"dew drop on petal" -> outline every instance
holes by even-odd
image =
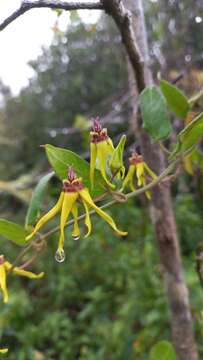
[[[64,250],[60,250],[62,251],[57,250],[55,254],[55,260],[60,263],[64,262],[65,258],[65,254]]]
[[[80,236],[73,236],[73,240],[77,241],[78,239],[79,241]]]

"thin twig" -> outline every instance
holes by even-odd
[[[134,71],[137,86],[139,93],[145,88],[145,81],[143,68],[144,60],[142,56],[141,52],[138,46],[134,31],[133,30],[131,13],[128,11],[124,5],[124,1],[116,0],[102,0],[103,5],[106,12],[113,17],[117,25],[121,35],[122,41],[125,46],[127,52]]]
[[[161,141],[159,141],[159,145],[162,151],[168,155],[172,154],[171,153],[171,151],[169,151]]]
[[[31,241],[19,254],[14,261],[11,268],[9,269],[8,274],[12,273],[13,270],[23,257],[33,246],[33,241]]]
[[[25,269],[34,263],[37,259],[37,254],[34,255],[19,267],[21,269]]]
[[[173,84],[175,84],[183,78],[185,74],[185,72],[182,72],[170,82]]]
[[[11,23],[26,12],[34,8],[45,8],[58,9],[69,10],[90,9],[103,9],[103,5],[102,5],[101,1],[97,0],[98,1],[90,1],[86,2],[86,3],[78,0],[74,1],[70,1],[50,0],[39,0],[37,1],[22,1],[21,6],[8,17],[0,24],[0,32],[4,29]]]
[[[195,256],[196,264],[196,269],[198,276],[201,287],[203,288],[203,249],[202,245],[203,244],[199,245],[196,251],[196,258]]]

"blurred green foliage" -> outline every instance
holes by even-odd
[[[40,268],[45,266],[47,274],[43,285],[29,284],[29,289],[20,290],[14,289],[12,283],[10,294],[11,303],[2,309],[1,320],[5,325],[3,341],[10,343],[11,351],[9,358],[15,360],[17,351],[19,359],[32,359],[31,352],[37,350],[42,353],[45,359],[122,359],[127,353],[132,360],[135,353],[141,360],[145,351],[161,336],[168,336],[168,330],[166,306],[157,263],[157,256],[153,249],[152,239],[153,235],[148,235],[150,227],[148,218],[145,212],[132,205],[114,209],[114,215],[121,219],[124,212],[126,217],[122,222],[129,231],[129,237],[124,240],[115,236],[110,229],[97,219],[93,217],[94,233],[89,239],[82,239],[76,242],[71,240],[68,230],[66,245],[67,262],[59,265],[55,262],[53,252],[56,247],[56,239],[49,239],[49,247],[39,262]],[[136,219],[134,225],[130,220],[132,216]],[[140,277],[140,267],[145,270]],[[166,313],[166,318],[162,317],[162,312]]]
[[[107,21],[105,17],[96,25],[84,25],[77,16],[66,33],[55,33],[52,45],[48,48],[43,48],[42,53],[37,60],[29,62],[36,75],[30,80],[30,85],[26,88],[16,97],[12,97],[8,91],[4,90],[4,99],[5,105],[0,114],[0,127],[2,125],[5,137],[11,142],[12,146],[0,145],[2,161],[0,167],[3,178],[16,176],[42,163],[42,152],[40,148],[41,144],[51,143],[55,145],[62,145],[77,151],[80,143],[80,152],[84,152],[87,144],[87,137],[79,131],[72,135],[68,130],[76,124],[77,129],[78,116],[83,115],[89,128],[88,118],[105,112],[110,107],[114,97],[123,92],[127,86],[127,69],[124,65],[125,57],[120,45],[120,38],[112,21]],[[5,171],[6,160],[12,165],[9,172]],[[125,127],[121,125],[116,131]]]
[[[119,238],[101,221],[97,217],[93,217],[94,231],[90,238],[73,241],[69,229],[67,233],[65,248],[67,259],[63,264],[56,263],[54,259],[54,252],[56,248],[57,236],[49,239],[47,248],[39,258],[37,270],[46,270],[46,276],[42,281],[31,282],[9,278],[10,300],[8,306],[2,306],[0,317],[0,323],[3,329],[2,344],[10,347],[10,351],[6,358],[10,360],[19,359],[44,359],[48,360],[83,359],[111,359],[115,360],[124,359],[148,359],[150,349],[158,340],[170,339],[169,317],[157,252],[154,245],[154,235],[146,211],[140,207],[139,203],[132,202],[128,205],[113,207],[112,212],[122,228],[124,226],[130,232],[126,239]],[[199,342],[203,334],[203,321],[200,316],[202,308],[202,293],[195,270],[192,256],[184,258],[191,295],[193,316],[196,320],[196,331]],[[177,201],[177,211],[194,217],[194,209],[188,210],[188,202],[183,198]],[[184,230],[187,234],[187,238],[193,239],[194,231],[189,222],[185,221]],[[14,251],[5,241],[2,250],[11,256]],[[202,223],[195,222],[196,232],[202,233]],[[179,226],[180,238],[184,242],[184,232]],[[183,244],[183,248],[187,249],[187,242]],[[203,356],[203,348],[200,344],[200,349]]]
[[[166,70],[177,69],[184,72],[191,67],[202,68],[202,55],[203,47],[201,38],[201,34],[203,30],[203,20],[202,16],[203,4],[201,0],[196,0],[194,5],[194,0],[144,0],[147,27],[151,54],[154,65],[158,69]]]
[[[93,217],[94,231],[90,238],[72,242],[68,229],[66,243],[66,262],[62,264],[55,263],[54,256],[57,240],[57,235],[48,240],[48,247],[40,257],[36,265],[36,271],[45,270],[46,278],[35,282],[9,277],[8,282],[10,301],[6,306],[1,305],[0,320],[1,345],[10,347],[10,352],[3,358],[11,360],[124,360],[147,360],[152,346],[159,340],[170,339],[169,315],[153,230],[141,199],[114,207],[111,211],[122,229],[128,229],[129,235],[124,239],[118,238],[102,220]],[[83,25],[75,15],[71,28],[65,34],[56,34],[51,48],[44,48],[41,56],[30,64],[35,70],[35,76],[27,87],[17,97],[13,97],[6,85],[0,84],[0,89],[4,99],[4,107],[0,111],[0,141],[1,161],[0,165],[1,179],[12,179],[37,167],[44,170],[48,167],[46,159],[39,148],[39,144],[50,143],[83,153],[86,148],[88,138],[85,121],[91,116],[101,114],[111,110],[118,112],[124,121],[121,125],[109,124],[111,133],[115,136],[127,129],[128,109],[123,109],[115,99],[116,95],[126,93],[127,79],[126,61],[120,45],[120,38],[112,23],[103,18],[95,25]],[[178,229],[186,274],[191,296],[191,304],[199,350],[203,357],[203,321],[201,317],[203,293],[195,269],[195,251],[202,238],[203,225],[202,220],[203,211],[201,196],[190,177],[186,176],[174,186],[174,205],[177,217]],[[177,27],[176,35],[171,36],[174,27],[172,22],[169,28],[170,16],[176,17],[177,24],[189,18],[179,18],[181,8],[176,1],[175,8],[164,1],[148,2],[146,6],[147,12],[147,25],[150,30],[152,58],[159,58],[157,47],[161,42],[162,50],[167,46],[170,51],[168,62],[172,64],[178,59],[182,63],[185,47],[180,53],[172,52],[171,48],[181,51],[185,30],[181,33]],[[24,224],[25,206],[11,196],[3,193],[1,197],[0,211],[2,216]],[[60,189],[60,184],[54,178],[49,196],[45,200],[44,208],[50,208]],[[1,239],[1,252],[8,255],[10,262],[14,259],[19,249]],[[82,125],[84,131],[73,136],[68,134],[66,130],[76,124],[76,129]],[[192,2],[179,1],[184,7]],[[166,11],[167,5],[171,11]],[[189,32],[190,40],[193,35]]]

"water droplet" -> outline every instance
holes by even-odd
[[[202,17],[198,16],[195,17],[195,22],[197,23],[201,23],[202,21]]]
[[[61,251],[57,250],[55,254],[55,260],[60,263],[64,262],[65,258],[65,253],[63,249]]]
[[[73,240],[77,241],[78,239],[79,241],[80,236],[73,236]]]

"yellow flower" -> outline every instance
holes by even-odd
[[[3,348],[5,349],[0,349],[0,353],[4,354],[8,352],[8,348]]]
[[[63,181],[63,189],[59,198],[59,199],[54,207],[38,221],[33,231],[26,239],[28,240],[32,238],[46,222],[53,218],[61,210],[60,225],[60,236],[58,245],[57,254],[62,257],[64,253],[63,246],[64,248],[64,241],[65,237],[64,232],[65,225],[71,212],[74,220],[73,230],[72,234],[73,238],[77,240],[80,235],[80,230],[78,224],[78,202],[81,202],[83,204],[85,211],[85,224],[88,230],[85,236],[86,238],[91,232],[91,222],[89,212],[89,208],[93,208],[119,235],[123,236],[127,235],[127,232],[120,231],[117,227],[113,219],[93,202],[88,189],[83,186],[82,179],[77,177],[73,169],[69,167],[68,174],[68,178]]]
[[[128,184],[133,192],[135,190],[134,181],[133,183],[135,173],[136,173],[137,183],[138,187],[145,186],[146,184],[146,174],[150,175],[151,178],[156,179],[157,177],[156,175],[148,166],[143,160],[143,157],[135,152],[134,152],[130,158],[129,159],[130,164],[128,172],[123,182],[122,191]],[[149,200],[150,199],[152,194],[148,191],[144,192]]]
[[[6,285],[7,279],[7,272],[11,270],[11,272],[17,275],[27,277],[31,279],[38,279],[42,277],[43,277],[44,273],[42,271],[41,273],[37,275],[29,271],[24,270],[18,267],[11,268],[13,267],[12,264],[5,260],[4,256],[2,255],[0,255],[0,290],[2,291],[3,297],[3,302],[6,303],[8,302],[8,298],[7,283]]]
[[[110,159],[114,151],[114,147],[112,141],[108,136],[107,133],[107,129],[101,127],[101,125],[99,121],[99,118],[95,118],[94,120],[93,118],[93,131],[90,132],[90,178],[91,186],[93,189],[94,183],[94,171],[96,166],[100,171],[103,178],[108,185],[109,187],[113,188],[115,187],[109,180],[106,173],[108,162]]]

